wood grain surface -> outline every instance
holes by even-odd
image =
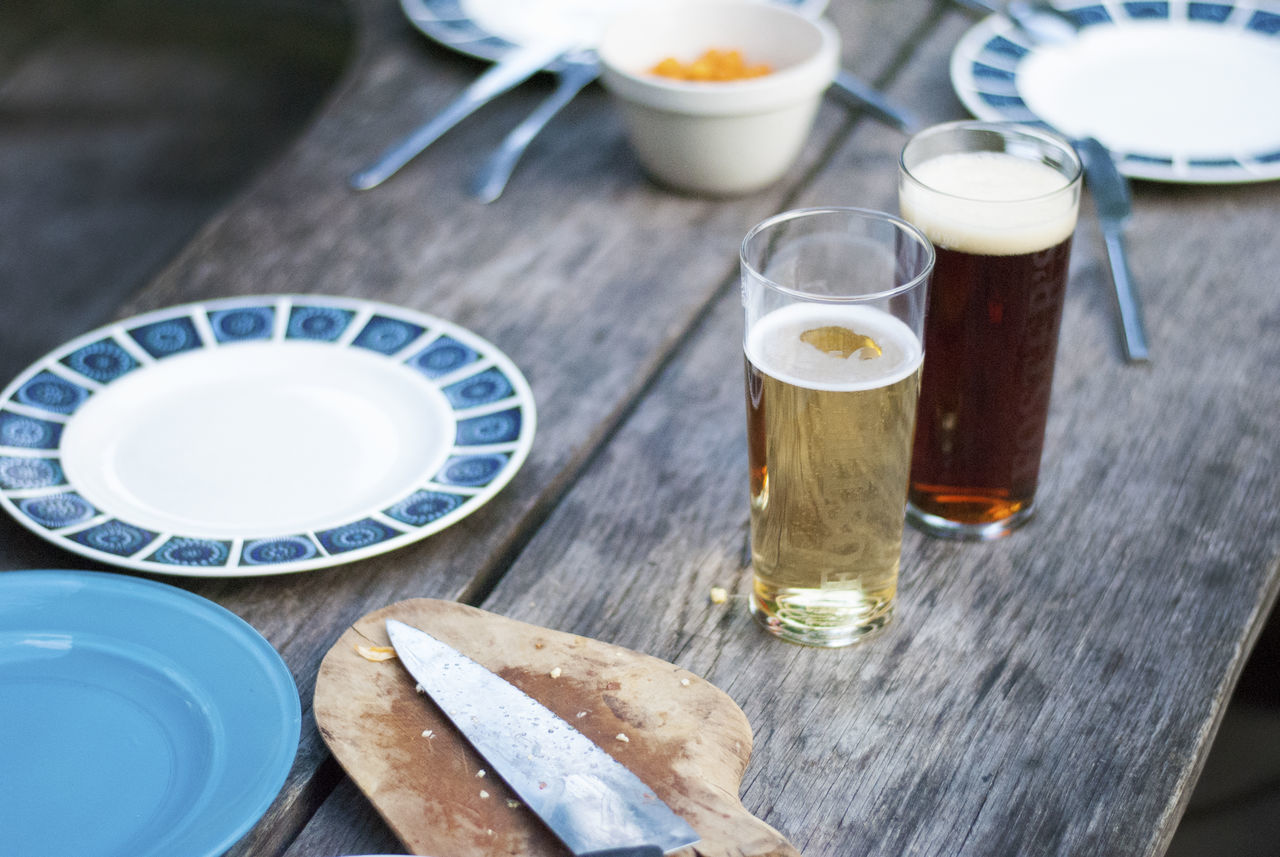
[[[648,182],[627,147],[619,119],[602,89],[589,88],[539,136],[503,198],[488,207],[466,197],[467,181],[493,145],[551,89],[540,77],[477,112],[375,192],[351,192],[345,178],[458,94],[487,65],[432,43],[407,24],[396,0],[349,0],[351,55],[343,75],[294,144],[271,160],[144,288],[108,303],[115,318],[196,299],[275,292],[330,293],[392,302],[448,318],[495,342],[525,371],[538,404],[539,430],[527,465],[494,500],[455,527],[398,552],[326,571],[272,578],[173,581],[242,615],[283,654],[305,700],[302,746],[281,796],[229,857],[331,857],[399,851],[399,839],[330,753],[309,710],[322,660],[347,629],[372,612],[416,597],[466,602],[507,618],[652,655],[719,686],[749,718],[755,743],[739,794],[745,807],[810,857],[1013,854],[1160,857],[1179,820],[1236,679],[1280,588],[1280,389],[1279,188],[1274,184],[1204,187],[1136,183],[1128,240],[1153,349],[1150,367],[1122,364],[1104,252],[1087,198],[1076,237],[1035,521],[998,544],[952,545],[907,532],[898,616],[887,633],[863,647],[823,652],[781,644],[759,631],[744,612],[750,577],[736,247],[754,223],[790,207],[834,203],[893,210],[898,133],[829,98],[799,161],[777,185],[747,198],[711,200],[672,194]],[[963,117],[947,76],[951,49],[972,21],[946,0],[833,0],[827,14],[843,35],[842,65],[878,85],[930,123]],[[0,569],[84,567],[7,519],[0,521]],[[41,296],[39,281],[3,282],[6,309],[57,314],[73,298]],[[8,223],[20,220],[22,194],[0,194]],[[13,86],[0,92],[12,116],[27,116]],[[38,345],[0,341],[8,360]],[[715,584],[731,592],[723,605],[707,598]],[[39,119],[58,130],[67,117],[56,111]],[[308,0],[274,0],[296,14]]]
[[[544,704],[625,765],[701,835],[702,841],[678,854],[703,857],[796,857],[797,853],[778,833],[743,810],[736,794],[751,751],[751,729],[741,711],[726,694],[691,673],[653,657],[586,638],[529,625],[450,601],[414,598],[378,610],[362,618],[339,639],[321,662],[313,706],[320,734],[350,776],[412,853],[440,857],[558,857],[570,854],[505,785],[440,711],[415,689],[415,683],[397,659],[375,662],[360,653],[360,647],[388,647],[385,622],[392,617],[425,631],[451,645]]]

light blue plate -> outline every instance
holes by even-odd
[[[1280,179],[1280,111],[1276,85],[1280,82],[1280,0],[1052,0],[1079,29],[1057,44],[1036,44],[1002,16],[991,16],[974,26],[956,44],[949,69],[955,91],[968,110],[980,119],[1046,124],[1071,137],[1094,136],[1111,150],[1121,171],[1134,178],[1183,183],[1241,183]]]
[[[271,805],[292,766],[300,735],[300,702],[294,681],[279,655],[252,627],[220,606],[180,589],[146,580],[99,572],[37,570],[0,573],[0,854],[31,857],[217,857],[240,839]]]
[[[295,572],[343,564],[399,548],[456,523],[495,496],[518,471],[530,451],[536,420],[532,391],[517,366],[492,343],[441,318],[385,304],[325,296],[265,295],[184,305],[125,319],[78,337],[31,365],[0,394],[0,507],[43,539],[99,562],[155,573],[211,577]]]

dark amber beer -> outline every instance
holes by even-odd
[[[993,538],[1004,534],[1030,517],[1036,492],[1079,193],[1080,166],[1068,142],[1032,129],[979,123],[955,123],[923,132],[904,148],[899,190],[902,215],[920,228],[936,246],[937,260],[929,297],[924,339],[926,353],[913,454],[907,518],[933,535],[961,538]]]

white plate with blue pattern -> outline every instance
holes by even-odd
[[[537,422],[532,392],[517,366],[491,343],[449,321],[398,307],[338,297],[283,295],[224,299],[175,307],[123,320],[78,337],[30,366],[0,394],[0,504],[29,530],[66,549],[108,564],[150,572],[196,576],[241,576],[303,571],[347,563],[405,546],[455,523],[488,501],[513,477],[528,455]]]
[[[1186,183],[1239,183],[1280,179],[1280,0],[1208,0],[1141,0],[1134,2],[1055,0],[1054,4],[1077,24],[1078,34],[1060,44],[1035,44],[1003,18],[992,15],[969,30],[953,50],[950,72],[954,88],[964,104],[977,118],[1048,124],[1070,137],[1095,136],[1111,150],[1121,171],[1133,178]]]

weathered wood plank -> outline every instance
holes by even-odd
[[[318,662],[349,623],[370,610],[409,596],[460,597],[517,561],[485,606],[510,616],[619,643],[677,662],[719,684],[742,705],[756,729],[756,756],[744,783],[744,802],[809,854],[1159,853],[1173,826],[1244,653],[1277,585],[1276,384],[1277,310],[1274,188],[1139,188],[1131,240],[1148,310],[1156,362],[1148,371],[1120,366],[1098,238],[1082,220],[1048,442],[1040,521],[998,546],[955,546],[908,536],[900,621],[876,643],[843,652],[813,652],[779,644],[758,632],[744,614],[746,516],[735,251],[743,232],[762,217],[789,205],[828,202],[891,207],[898,134],[861,122],[851,137],[847,111],[828,103],[803,159],[781,185],[747,199],[717,202],[668,195],[643,181],[602,91],[589,90],[544,134],[498,207],[482,207],[463,195],[469,168],[545,92],[546,81],[531,83],[464,123],[382,188],[364,195],[346,190],[345,177],[455,95],[484,66],[428,43],[405,24],[393,0],[352,0],[361,46],[348,76],[306,135],[117,316],[201,297],[280,291],[329,292],[391,301],[446,316],[499,343],[529,375],[540,407],[540,432],[527,467],[494,502],[460,525],[418,546],[349,567],[290,577],[223,581],[175,580],[245,616],[285,655],[308,707]],[[946,77],[946,55],[965,22],[951,14],[917,51],[914,36],[943,3],[877,1],[833,5],[849,67],[870,78],[886,76],[908,57],[894,90],[931,121],[961,115]],[[339,785],[289,851],[293,857],[395,850],[395,840],[327,757],[308,714],[299,759],[279,801],[233,855],[279,854],[336,781]],[[0,522],[5,567],[31,566],[52,553],[11,522]],[[735,591],[728,606],[706,601],[712,583]]]
[[[501,571],[654,376],[733,271],[737,244],[750,224],[785,206],[787,198],[850,125],[850,112],[836,100],[825,105],[803,159],[780,185],[750,197],[719,202],[673,195],[653,187],[640,175],[603,92],[589,89],[547,133],[542,152],[495,208],[482,208],[463,197],[462,175],[431,173],[435,160],[467,164],[459,152],[493,144],[502,132],[486,125],[489,113],[472,118],[386,185],[366,195],[333,195],[333,186],[385,143],[387,132],[364,128],[368,98],[382,99],[381,88],[396,88],[397,98],[418,99],[427,72],[434,95],[457,92],[475,68],[452,57],[417,52],[417,44],[405,44],[410,69],[392,82],[377,75],[386,55],[370,61],[377,88],[359,72],[341,96],[353,105],[342,113],[343,140],[330,139],[337,123],[321,123],[309,145],[339,155],[311,164],[308,146],[238,212],[204,235],[190,257],[219,260],[217,276],[248,290],[297,287],[298,269],[309,271],[306,289],[371,295],[426,309],[470,326],[501,345],[529,375],[539,406],[539,438],[526,468],[489,509],[427,544],[360,565],[364,585],[337,609],[325,608],[326,625],[308,635],[305,652],[294,638],[283,645],[289,663],[315,664],[335,629],[366,611],[408,595],[459,597],[474,574]],[[893,68],[913,29],[931,13],[931,5],[876,3],[834,7],[848,66],[870,79]],[[372,852],[396,846],[379,820],[354,813],[344,788],[325,807],[289,853],[331,851],[335,846]],[[196,266],[179,264],[145,298],[165,302],[213,288],[212,277]],[[276,263],[280,245],[254,235],[277,217],[287,210],[296,244]],[[252,614],[264,598],[218,588],[217,599]],[[266,272],[268,286],[243,282],[240,267]],[[352,127],[371,143],[360,153],[349,152]],[[260,244],[263,252],[241,263],[233,249]],[[368,834],[352,839],[351,817],[365,817]],[[503,102],[489,108],[514,121]]]
[[[541,407],[541,432],[531,461],[500,499],[454,530],[390,557],[305,576],[242,581],[170,580],[227,605],[260,629],[284,655],[308,704],[319,658],[344,626],[369,609],[409,595],[460,596],[481,576],[498,573],[658,369],[727,272],[726,255],[747,225],[775,209],[850,122],[848,110],[833,103],[821,113],[812,144],[787,180],[763,194],[726,203],[673,196],[648,184],[639,173],[603,91],[588,91],[542,138],[499,208],[485,208],[464,197],[465,169],[543,94],[545,81],[508,96],[454,131],[383,188],[367,195],[349,192],[344,178],[408,128],[442,108],[484,65],[432,45],[407,25],[394,1],[353,2],[360,47],[349,73],[309,132],[255,187],[206,227],[149,288],[115,309],[116,317],[196,298],[276,291],[318,291],[390,300],[447,316],[498,342],[528,372]],[[298,759],[284,791],[262,824],[233,853],[276,853],[334,781],[308,715]],[[6,567],[87,564],[57,553],[6,521]],[[891,65],[893,44],[865,31],[850,43],[865,53],[854,66],[867,74]],[[901,34],[906,24],[890,22],[880,29]]]
[[[756,727],[756,755],[744,784],[744,802],[809,854],[1162,854],[1244,658],[1276,594],[1280,536],[1274,419],[1280,412],[1280,393],[1270,376],[1280,361],[1280,298],[1271,286],[1280,251],[1269,239],[1278,224],[1274,187],[1172,188],[1140,186],[1130,236],[1147,306],[1156,362],[1149,368],[1128,368],[1119,361],[1106,275],[1093,220],[1083,218],[1060,352],[1039,519],[997,545],[955,545],[908,534],[900,615],[888,634],[864,646],[835,653],[779,645],[755,629],[745,614],[747,526],[737,300],[731,292],[527,549],[485,606],[499,613],[639,648],[700,673],[732,694]],[[893,207],[893,158],[901,140],[870,126],[859,130],[796,201]],[[964,22],[949,19],[910,67],[898,90],[934,120],[960,116],[946,82],[945,57]],[[705,595],[717,583],[736,593],[728,606],[711,605]]]

